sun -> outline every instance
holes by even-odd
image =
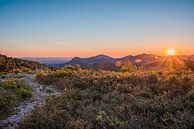
[[[172,56],[176,54],[176,51],[173,49],[168,49],[166,52],[167,55]]]

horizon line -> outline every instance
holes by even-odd
[[[8,57],[17,58],[72,58],[77,57],[84,58],[88,58],[102,55],[107,56],[113,58],[120,58],[128,56],[132,56],[145,55],[143,54],[148,55],[163,56],[169,56],[167,55],[160,55],[149,53],[134,54],[130,54],[123,56],[115,57],[117,56],[110,56],[107,54],[99,54],[88,56],[10,56],[5,54],[1,54],[0,52],[0,55],[4,55]],[[194,54],[179,54],[175,55],[172,56],[190,56],[194,55]]]

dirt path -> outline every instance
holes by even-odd
[[[15,129],[17,127],[18,123],[20,123],[22,119],[26,116],[33,110],[36,105],[40,105],[44,104],[44,98],[47,96],[59,96],[61,93],[61,91],[60,91],[48,86],[45,86],[41,85],[34,81],[35,79],[35,75],[29,74],[24,74],[23,76],[22,74],[22,79],[24,79],[28,85],[32,90],[32,92],[33,94],[31,98],[21,103],[20,106],[19,106],[14,109],[15,111],[16,112],[12,115],[8,117],[4,120],[0,120],[0,128],[7,129]]]

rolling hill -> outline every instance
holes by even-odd
[[[78,57],[72,58],[73,59],[65,64],[75,65],[78,64],[82,66],[89,65],[97,63],[105,63],[103,62],[113,63],[117,61],[124,62],[129,60],[131,62],[135,64],[135,63],[139,63],[144,64],[142,63],[147,63],[157,60],[158,56],[151,54],[144,54],[133,56],[131,55],[120,58],[113,58],[106,55],[100,54],[102,55],[99,55],[87,58],[82,58]]]
[[[0,73],[9,72],[18,72],[29,71],[42,70],[40,69],[45,70],[49,69],[48,68],[46,65],[38,63],[38,62],[33,61],[29,61],[21,59],[16,58],[8,57],[4,55],[0,54]]]

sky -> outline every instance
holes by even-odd
[[[164,55],[167,48],[174,48],[177,52],[177,54],[194,54],[194,0],[0,0],[0,53],[10,56],[19,57],[72,57],[76,56],[85,57],[93,56],[99,54],[106,54],[113,57],[119,57],[133,54],[150,53],[160,55]]]

